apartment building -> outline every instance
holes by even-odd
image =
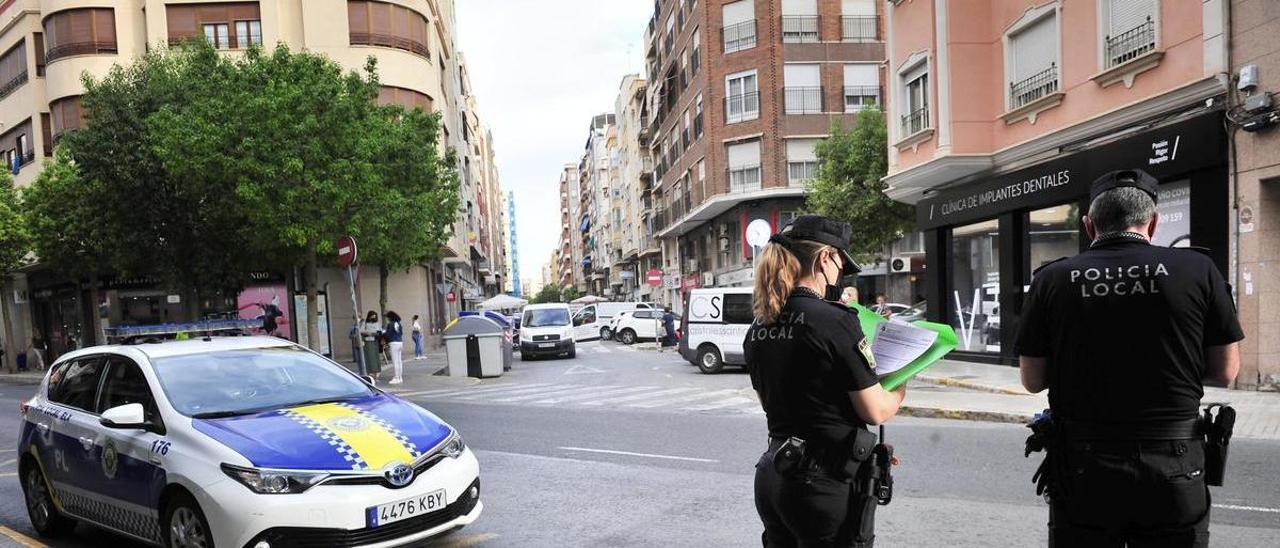
[[[581,250],[582,286],[580,290],[587,294],[602,296],[607,293],[614,246],[613,235],[615,202],[609,182],[610,158],[608,152],[608,140],[616,120],[612,113],[603,113],[593,117],[588,129],[588,136],[582,157],[578,165],[579,216],[575,218],[578,223],[580,233],[577,240]]]
[[[619,212],[617,221],[618,245],[614,249],[615,256],[610,279],[611,287],[610,297],[619,300],[634,301],[651,299],[652,288],[644,283],[644,273],[652,268],[660,266],[659,251],[652,234],[644,222],[652,213],[652,161],[647,146],[641,144],[640,136],[647,126],[646,80],[635,74],[623,77],[614,107],[616,139],[610,141],[610,185],[614,190]]]
[[[682,293],[699,286],[747,286],[753,282],[753,248],[745,242],[746,227],[753,221],[765,221],[776,231],[802,208],[807,184],[816,170],[815,143],[828,134],[832,123],[852,124],[858,110],[882,103],[884,47],[881,12],[888,4],[871,0],[660,0],[645,35],[650,124],[644,136],[654,159],[652,198],[655,212],[646,222],[661,243],[664,277],[679,276],[680,284],[667,284],[663,302],[680,306]]]
[[[458,296],[477,287],[492,294],[503,287],[492,265],[505,265],[505,241],[500,238],[485,245],[463,228],[474,225],[492,234],[500,231],[502,211],[491,136],[482,131],[456,44],[453,0],[262,0],[256,1],[186,0],[0,0],[0,151],[20,187],[33,182],[60,135],[83,125],[81,74],[101,78],[116,64],[126,64],[151,48],[203,36],[221,50],[235,52],[256,45],[288,44],[292,49],[324,54],[349,70],[360,70],[370,56],[377,58],[382,89],[378,100],[442,113],[442,148],[457,151],[461,163],[469,164],[462,199],[473,209],[460,211],[454,235],[443,251],[444,259],[391,276],[389,305],[404,315],[421,314],[433,330],[438,328],[466,302]],[[106,324],[156,323],[181,317],[185,304],[152,279],[103,278],[103,302],[89,303],[87,291],[36,264],[4,287],[6,312],[14,319],[15,332],[4,334],[7,341],[29,340],[36,332],[48,341],[51,357],[98,339],[87,328],[91,315],[104,311]],[[293,272],[260,272],[239,300],[276,299],[286,311],[281,334],[306,336],[296,326],[305,311],[296,296],[299,285]],[[321,348],[345,359],[350,354],[343,334],[355,313],[343,290],[323,297]],[[378,308],[378,283],[363,283],[359,297],[361,310]],[[321,287],[345,287],[345,275],[333,269],[321,272]],[[367,267],[360,273],[363,280],[377,280],[377,268]],[[493,282],[486,287],[482,268],[487,266]],[[474,208],[482,202],[486,208],[477,214]]]
[[[1012,346],[1027,285],[1035,268],[1059,257],[1077,254],[1088,246],[1078,218],[1087,208],[1088,185],[1098,176],[1114,169],[1143,168],[1162,181],[1159,202],[1161,221],[1155,244],[1207,246],[1223,274],[1231,274],[1231,203],[1224,113],[1229,68],[1225,0],[914,0],[883,3],[888,36],[889,197],[915,205],[928,264],[923,280],[930,318],[952,324],[961,338],[957,356],[975,360],[1015,362]]]
[[[582,247],[578,238],[581,208],[579,172],[577,163],[563,165],[559,183],[562,226],[558,245],[552,257],[552,263],[555,277],[548,281],[558,283],[561,288],[574,287],[584,291],[586,287],[581,273]]]

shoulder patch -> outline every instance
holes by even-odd
[[[876,361],[872,352],[870,342],[864,337],[858,342],[858,349],[866,361],[870,369],[875,370],[877,366]]]
[[[1033,275],[1038,273],[1042,270],[1053,264],[1064,260],[1069,257],[1064,256],[1045,263],[1039,267],[1033,270]]]

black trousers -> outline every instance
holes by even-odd
[[[803,470],[786,475],[779,474],[774,468],[770,454],[766,451],[757,464],[755,478],[755,504],[765,529],[761,539],[765,548],[790,548],[843,547],[872,548],[874,541],[874,515],[877,504],[876,498],[862,492],[855,480],[818,469]],[[862,463],[863,469],[857,475],[861,478],[870,461]]]
[[[1204,479],[1204,444],[1202,440],[1183,440],[1179,441],[1074,442],[1068,445],[1066,455],[1065,495],[1050,499],[1049,546],[1053,548],[1088,547],[1094,548],[1147,547],[1175,548],[1208,546],[1210,498]]]

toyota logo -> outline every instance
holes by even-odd
[[[384,473],[385,477],[390,484],[395,487],[403,487],[409,484],[414,479],[414,470],[409,466],[402,463],[397,463]]]

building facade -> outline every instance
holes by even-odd
[[[679,284],[666,283],[662,301],[679,307],[682,293],[699,286],[747,286],[753,282],[753,247],[746,242],[746,227],[756,220],[776,231],[802,209],[806,188],[816,169],[815,142],[829,134],[832,123],[852,124],[858,110],[881,103],[883,62],[885,58],[881,12],[886,3],[869,0],[666,0],[657,2],[645,38],[650,123],[645,136],[654,160],[652,229],[661,243],[664,278],[678,277]]]
[[[218,49],[230,52],[279,43],[327,56],[349,70],[361,70],[369,57],[377,58],[381,88],[379,100],[440,113],[443,127],[441,147],[458,153],[464,203],[473,208],[461,211],[442,260],[391,276],[389,305],[407,317],[418,313],[436,330],[467,301],[458,296],[475,288],[492,294],[503,290],[506,248],[503,238],[471,241],[469,226],[482,227],[486,236],[501,232],[503,213],[492,142],[477,114],[456,43],[453,0],[262,0],[258,1],[182,0],[0,0],[0,150],[19,187],[32,184],[59,136],[84,124],[82,73],[100,79],[116,64],[128,64],[148,49],[204,36]],[[51,357],[101,338],[88,327],[96,314],[109,324],[161,322],[181,318],[186,304],[151,280],[104,277],[103,302],[89,304],[86,290],[36,266],[6,284],[3,311],[14,319],[14,332],[3,334],[6,341],[26,341],[36,334],[45,340]],[[316,345],[344,358],[351,354],[342,334],[356,313],[346,296],[344,272],[322,271],[320,285],[335,288],[322,299],[325,339]],[[295,296],[300,286],[293,272],[262,273],[245,292],[278,300],[290,324],[305,316]],[[359,294],[360,309],[377,309],[377,283],[364,283]],[[365,267],[360,279],[377,280],[377,268]],[[306,330],[285,328],[285,334]]]

